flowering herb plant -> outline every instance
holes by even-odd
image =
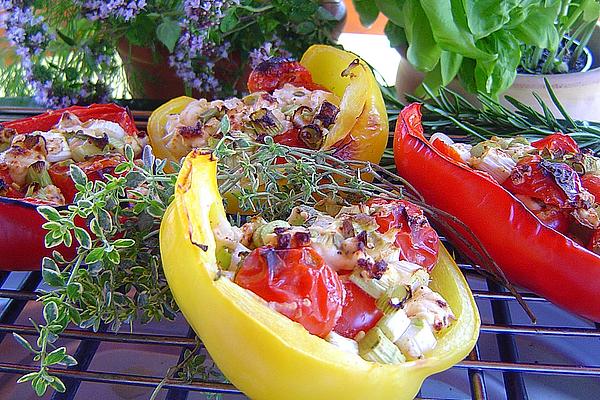
[[[231,95],[236,93],[236,81],[243,73],[243,65],[256,63],[269,56],[299,56],[310,44],[331,42],[331,31],[340,19],[324,8],[319,0],[206,0],[72,0],[57,2],[46,0],[0,0],[0,61],[3,65],[0,71],[0,94],[6,96],[33,96],[38,103],[51,107],[62,107],[77,103],[101,102],[113,97],[127,97],[134,82],[125,85],[124,63],[119,56],[117,48],[145,47],[152,50],[154,63],[167,63],[183,81],[187,88],[209,95]],[[225,67],[228,76],[221,76],[214,71],[221,66]]]

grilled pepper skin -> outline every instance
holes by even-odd
[[[600,302],[597,297],[600,292],[600,257],[565,236],[541,223],[522,203],[485,173],[475,170],[441,153],[425,139],[421,122],[420,104],[413,103],[402,110],[397,124],[394,141],[395,162],[399,173],[411,183],[424,197],[428,203],[453,215],[467,225],[483,245],[511,282],[525,287],[566,309],[600,323]]]
[[[337,157],[367,161],[378,163],[387,144],[389,129],[386,110],[380,89],[369,67],[354,54],[330,46],[320,45],[313,45],[305,52],[300,63],[309,70],[315,83],[334,93],[341,99],[340,110],[335,125],[324,144],[323,149],[336,149]],[[148,134],[156,155],[160,158],[166,158],[178,162],[183,155],[170,153],[163,141],[165,126],[169,115],[180,113],[194,98],[181,96],[164,104],[152,113],[148,123]]]
[[[39,270],[42,257],[51,256],[53,250],[57,250],[67,258],[75,255],[75,246],[68,248],[61,246],[55,249],[47,249],[44,245],[44,238],[47,231],[40,227],[46,222],[36,209],[37,205],[27,201],[0,196],[0,270]],[[5,127],[14,129],[19,133],[29,133],[37,130],[44,131],[50,130],[59,121],[62,114],[67,111],[73,113],[83,122],[92,119],[102,119],[118,123],[128,133],[134,133],[138,131],[128,111],[124,108],[114,104],[94,104],[89,106],[74,106],[63,109],[50,111],[36,116],[3,123]]]
[[[230,381],[251,398],[259,400],[351,399],[412,399],[427,376],[446,369],[463,359],[472,348],[477,340],[480,322],[478,312],[471,293],[461,273],[446,251],[441,248],[440,259],[432,274],[432,289],[441,292],[458,318],[439,339],[437,347],[426,359],[395,365],[385,365],[368,362],[356,355],[346,353],[322,339],[307,332],[304,327],[269,308],[263,300],[219,274],[215,253],[216,245],[213,228],[227,221],[216,179],[216,164],[211,155],[195,150],[186,157],[177,182],[175,199],[166,212],[160,228],[160,245],[164,271],[173,294],[185,317],[201,339],[220,369]]]

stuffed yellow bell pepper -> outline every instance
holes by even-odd
[[[385,274],[377,278],[380,284],[390,278],[380,262],[363,264],[365,271],[360,275],[331,272],[323,263],[334,265],[336,260],[322,251],[323,259],[311,250],[316,246],[294,248],[293,242],[308,240],[300,226],[282,226],[282,220],[268,229],[269,224],[248,230],[246,224],[241,239],[227,219],[216,181],[217,164],[210,154],[195,150],[185,158],[177,183],[175,198],[165,214],[160,231],[160,242],[163,265],[170,288],[184,315],[202,341],[220,369],[230,381],[251,398],[260,400],[297,399],[412,399],[426,377],[446,369],[463,359],[473,347],[478,337],[480,321],[473,297],[459,269],[440,243],[436,268],[419,269],[412,275],[427,276],[421,284],[408,290],[413,296],[396,304],[392,296],[384,308],[391,309],[365,334],[361,332],[349,339],[329,331],[328,319],[344,320],[345,307],[340,313],[336,306],[347,301],[349,296],[325,296],[327,312],[295,313],[296,305],[310,307],[311,302],[304,299],[299,303],[277,301],[251,287],[258,279],[247,279],[252,268],[259,268],[266,259],[270,269],[261,279],[278,275],[290,268],[274,268],[268,263],[296,254],[298,258],[324,286],[308,285],[314,287],[333,293],[354,282],[369,293],[380,289],[379,285],[368,285],[364,272]],[[421,353],[427,340],[398,335],[397,346],[389,338],[391,333],[380,322],[404,309],[410,317],[410,327],[402,331],[437,325],[434,346]],[[352,224],[343,223],[339,226],[347,243],[366,242],[366,234],[355,234],[360,218],[354,218]],[[411,317],[410,307],[416,305],[417,292],[433,301],[420,303]],[[241,268],[233,273],[225,267],[244,257]],[[435,242],[426,237],[419,245],[426,249]],[[383,215],[376,213],[374,218],[381,223],[391,223],[389,218],[377,219]],[[358,246],[359,250],[378,248],[374,241],[368,246]],[[336,220],[323,216],[319,226]],[[370,219],[361,214],[360,223],[371,224]],[[399,271],[413,263],[399,261]],[[371,209],[380,210],[382,205],[375,202],[370,205]],[[245,251],[250,242],[259,247],[251,251]],[[299,290],[302,280],[286,290]],[[397,240],[409,232],[398,230]],[[314,218],[299,212],[295,217]],[[391,347],[381,347],[382,342],[391,343]],[[419,327],[412,323],[422,317]],[[407,214],[419,219],[410,209]],[[359,342],[355,349],[350,343]],[[393,305],[403,307],[394,311]],[[429,226],[419,222],[418,227]],[[256,224],[257,218],[248,223]]]
[[[167,102],[152,113],[148,125],[148,133],[156,156],[177,162],[193,148],[212,147],[225,132],[243,131],[259,141],[270,135],[276,142],[298,147],[333,150],[339,158],[360,160],[378,163],[387,144],[389,129],[385,105],[377,83],[369,67],[354,54],[330,46],[314,45],[306,51],[300,62],[277,58],[263,62],[250,74],[248,85],[251,94],[243,98],[210,101],[183,96]],[[223,124],[223,116],[227,116],[226,129]]]

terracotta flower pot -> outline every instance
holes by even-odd
[[[591,65],[589,70],[575,73],[540,75],[518,74],[512,86],[500,95],[500,101],[509,108],[513,108],[504,98],[504,96],[511,96],[524,103],[530,105],[536,109],[542,111],[531,92],[537,93],[550,108],[557,118],[563,118],[559,111],[553,104],[545,88],[544,79],[548,80],[558,98],[573,119],[595,121],[600,121],[600,113],[596,110],[600,109],[600,27],[597,26],[588,44],[592,57]],[[405,101],[404,93],[414,93],[415,89],[421,84],[424,75],[412,67],[405,57],[401,57],[396,80],[396,90],[401,100]],[[448,86],[470,100],[476,102],[476,96],[469,93],[455,80]]]
[[[158,46],[154,53],[150,48],[131,45],[126,39],[121,39],[118,44],[118,51],[123,61],[132,97],[137,98],[160,99],[169,99],[183,95],[185,91],[184,83],[176,74],[174,69],[169,66],[168,62],[169,52],[164,46]]]

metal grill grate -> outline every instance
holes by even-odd
[[[428,399],[525,399],[546,396],[553,398],[596,398],[600,392],[600,326],[568,314],[535,295],[523,292],[523,296],[538,317],[539,323],[533,326],[511,296],[503,292],[501,288],[477,275],[468,263],[460,263],[461,267],[471,286],[482,315],[481,335],[476,347],[466,359],[451,369],[426,380],[419,396]],[[161,380],[167,368],[177,363],[185,350],[193,347],[195,342],[187,324],[180,318],[174,326],[163,324],[150,324],[130,332],[95,332],[77,329],[67,329],[60,337],[80,363],[73,368],[51,369],[52,373],[62,378],[67,386],[67,393],[49,393],[44,397],[56,400],[84,399],[94,393],[92,398],[123,399],[144,399]],[[13,399],[36,398],[30,388],[15,383],[18,376],[36,370],[31,357],[18,349],[10,333],[15,332],[25,336],[37,335],[35,328],[28,322],[28,318],[40,319],[40,306],[35,302],[36,291],[40,290],[41,275],[37,272],[25,273],[0,272],[0,387],[0,398]],[[220,393],[229,399],[245,398],[234,386],[218,382],[196,381],[188,384],[173,380],[166,384],[160,398],[172,400],[206,398],[207,393]],[[43,110],[0,108],[0,121],[40,112]],[[148,112],[132,112],[142,130],[146,125]],[[109,394],[98,398],[99,385],[110,389]],[[143,356],[131,358],[129,354],[139,348],[144,348]],[[96,361],[101,357],[110,359],[102,366]]]

